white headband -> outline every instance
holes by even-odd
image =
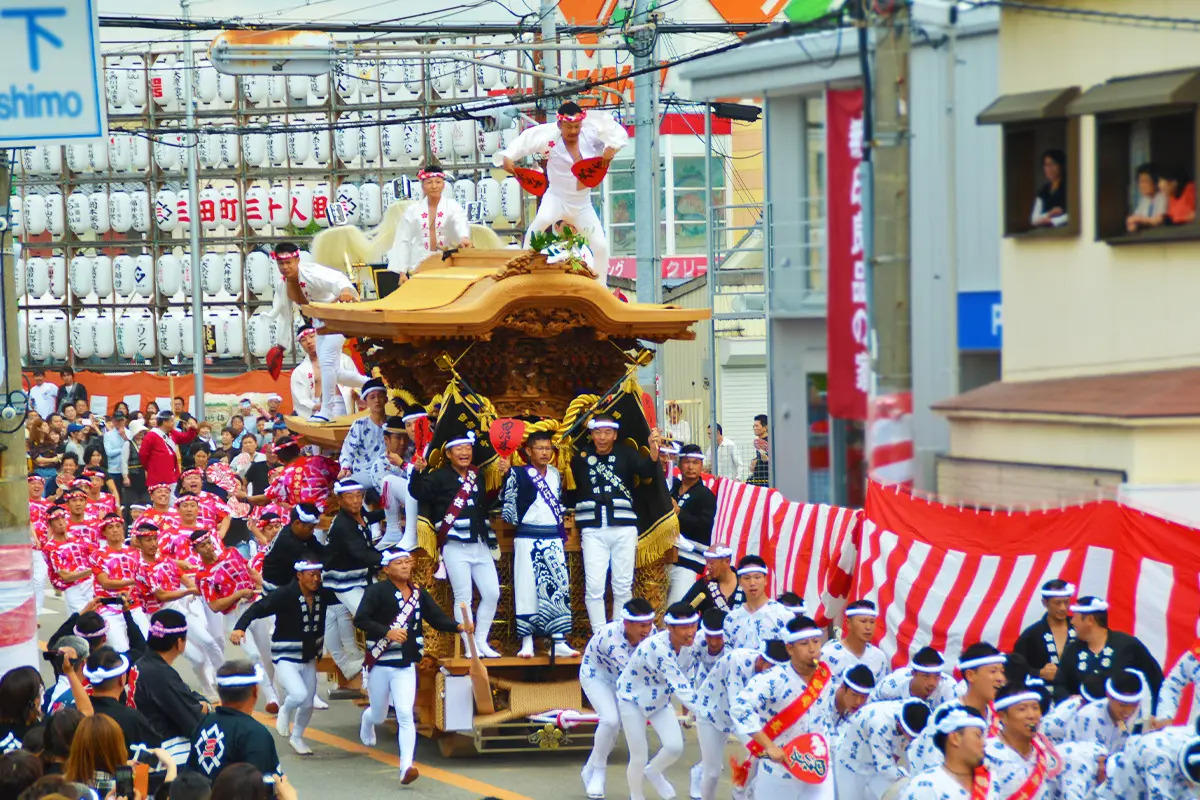
[[[737,576],[743,576],[753,574],[762,574],[766,575],[768,572],[767,567],[755,564],[751,564],[737,569]]]
[[[374,385],[369,387],[364,388],[360,396],[364,398],[369,395],[376,392],[386,392],[387,390],[385,386],[378,385]]]
[[[641,615],[632,614],[626,609],[622,608],[622,612],[621,616],[624,621],[637,623],[650,622],[654,620],[655,615],[653,612]]]
[[[998,653],[994,655],[983,656],[958,662],[958,668],[960,672],[971,669],[976,669],[985,666],[997,664],[1004,664],[1007,659],[1003,653]]]
[[[296,572],[319,570],[323,569],[323,565],[319,563],[303,560],[294,563],[293,567]]]
[[[869,616],[878,616],[878,613],[876,609],[864,607],[859,607],[857,608],[848,609],[843,613],[846,617]]]
[[[402,421],[406,423],[413,421],[422,417],[427,417],[427,412],[423,411],[417,411],[406,414],[401,417]]]
[[[1191,776],[1188,768],[1200,763],[1200,753],[1189,753],[1189,751],[1200,746],[1200,737],[1193,737],[1180,751],[1179,760],[1181,769],[1189,782],[1195,785],[1196,781]]]
[[[1076,585],[1068,583],[1066,586],[1060,589],[1041,589],[1041,596],[1044,598],[1054,598],[1073,597],[1076,591]]]
[[[928,674],[939,674],[943,672],[944,664],[944,660],[942,663],[935,665],[922,665],[914,663],[910,664],[910,666],[913,671]]]
[[[475,433],[472,431],[468,431],[464,436],[447,441],[443,446],[443,450],[448,450],[460,445],[469,444],[474,446],[476,439]]]
[[[1087,605],[1073,604],[1069,606],[1069,610],[1073,613],[1090,614],[1104,612],[1109,609],[1108,603],[1104,600],[1097,598],[1093,598]]]
[[[718,546],[704,551],[703,556],[706,559],[728,559],[732,557],[733,553],[731,548],[723,546]]]
[[[700,628],[700,633],[705,636],[714,637],[724,637],[724,632],[723,628],[711,629],[702,624]]]
[[[664,622],[669,625],[687,625],[694,624],[700,621],[700,614],[695,614],[685,617],[676,617],[668,613],[664,617]]]
[[[1115,690],[1111,678],[1107,679],[1105,685],[1105,692],[1108,697],[1123,703],[1140,703],[1144,692],[1144,685],[1139,675],[1139,690],[1137,694],[1129,695],[1121,693]]]
[[[972,715],[961,709],[955,709],[946,714],[935,726],[936,731],[948,735],[959,730],[967,728],[977,728],[981,730],[986,730],[987,724],[982,718]]]
[[[298,506],[295,508],[296,518],[300,521],[307,524],[314,524],[318,522],[320,518],[319,515],[313,515],[306,512]]]
[[[822,635],[821,629],[817,628],[808,628],[794,632],[784,629],[780,636],[781,640],[786,644],[790,644],[809,639],[818,637]]]
[[[97,684],[120,676],[126,673],[130,667],[130,662],[126,656],[121,655],[119,664],[107,669],[103,668],[89,669],[85,666],[83,670],[83,674],[91,684]]]
[[[388,564],[393,561],[398,559],[411,557],[411,555],[407,550],[400,548],[384,551],[381,555],[381,560],[384,565]]]
[[[261,665],[255,664],[253,675],[236,674],[216,677],[215,682],[218,687],[242,687],[257,684],[266,676]]]
[[[672,444],[664,444],[660,446],[660,452],[675,455],[680,455],[681,449],[678,444]],[[692,456],[696,454],[688,454]]]
[[[786,660],[777,660],[769,655],[769,639],[761,644],[758,655],[769,663],[776,665],[786,663]]]
[[[587,426],[589,430],[594,430],[604,428],[619,430],[619,423],[613,420],[609,420],[605,419],[597,420],[593,418],[588,422]]]
[[[844,675],[843,676],[843,684],[858,693],[870,696],[872,689],[859,685]]]
[[[703,461],[705,457],[702,453],[693,452],[683,453],[677,450],[678,451],[674,451],[680,455],[680,460],[688,459],[699,460]]]
[[[357,491],[365,491],[365,487],[360,483],[352,481],[339,481],[334,488],[335,493],[339,494]]]
[[[1027,691],[1012,695],[996,700],[993,705],[994,709],[998,712],[1023,702],[1031,701],[1040,703],[1042,698],[1039,693],[1032,691]]]
[[[915,738],[921,733],[918,731],[914,731],[908,724],[904,718],[904,709],[911,703],[919,703],[924,706],[925,702],[911,697],[908,701],[905,701],[897,711],[896,716],[897,721],[904,731],[911,737]]]
[[[106,635],[108,630],[108,623],[102,619],[102,627],[96,631],[90,632],[84,632],[76,624],[73,628],[74,634],[86,639],[99,638]]]

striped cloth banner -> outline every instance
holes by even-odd
[[[38,666],[37,633],[37,619],[35,601],[31,591],[32,581],[32,547],[28,544],[0,545],[0,674],[20,666]]]

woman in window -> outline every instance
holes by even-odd
[[[1047,182],[1038,190],[1031,218],[1031,224],[1036,227],[1060,227],[1068,223],[1066,185],[1065,181],[1066,165],[1066,157],[1063,151],[1051,148],[1042,155],[1042,168]]]
[[[1178,225],[1187,224],[1195,221],[1196,209],[1196,188],[1186,170],[1180,169],[1171,169],[1164,172],[1158,184],[1160,191],[1167,199],[1167,207],[1163,224]]]
[[[1159,190],[1159,171],[1156,165],[1148,163],[1138,167],[1136,171],[1136,182],[1138,193],[1138,199],[1126,223],[1127,231],[1133,233],[1141,229],[1161,225],[1167,209],[1167,196]]]

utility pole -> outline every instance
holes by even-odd
[[[0,355],[0,369],[4,382],[5,397],[0,400],[0,564],[11,576],[8,580],[24,580],[32,588],[32,568],[24,429],[26,398],[22,391],[21,363],[18,337],[22,334],[17,323],[18,306],[15,278],[16,259],[4,248],[0,248],[0,294],[3,300],[0,317],[3,328],[4,351]],[[10,590],[6,590],[2,608],[6,617],[5,632],[0,639],[0,673],[21,666],[37,666],[37,622],[34,599],[30,588],[27,599],[17,605]],[[6,223],[10,220],[11,177],[8,151],[0,150],[0,219]],[[5,230],[0,232],[0,246],[9,238]]]
[[[636,294],[639,303],[662,303],[660,242],[660,163],[658,141],[658,76],[653,70],[635,76],[634,131],[635,158],[634,163],[635,192]],[[643,34],[653,21],[654,0],[635,0],[631,23],[634,28],[632,40],[637,46],[634,62],[634,72],[650,69],[656,62],[657,33]],[[642,377],[643,388],[648,388],[654,401],[659,422],[663,420],[664,412],[661,395],[662,371],[661,357],[663,350],[659,348],[658,355]],[[597,265],[606,270],[609,265]]]
[[[205,419],[204,385],[205,349],[201,267],[199,206],[196,163],[198,137],[194,132],[186,136],[187,160],[188,201],[190,212],[189,231],[191,258],[192,291],[191,306],[193,317],[193,363],[195,404],[194,415],[199,422]],[[194,88],[195,66],[190,35],[184,35],[184,46],[185,73],[184,78],[185,128],[195,129]],[[180,0],[182,21],[186,24],[190,22],[190,0]]]

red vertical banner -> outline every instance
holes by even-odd
[[[862,194],[863,120],[863,95],[860,89],[827,91],[826,117],[828,262],[827,316],[828,370],[827,402],[829,414],[837,419],[866,420],[870,375],[869,336]]]

